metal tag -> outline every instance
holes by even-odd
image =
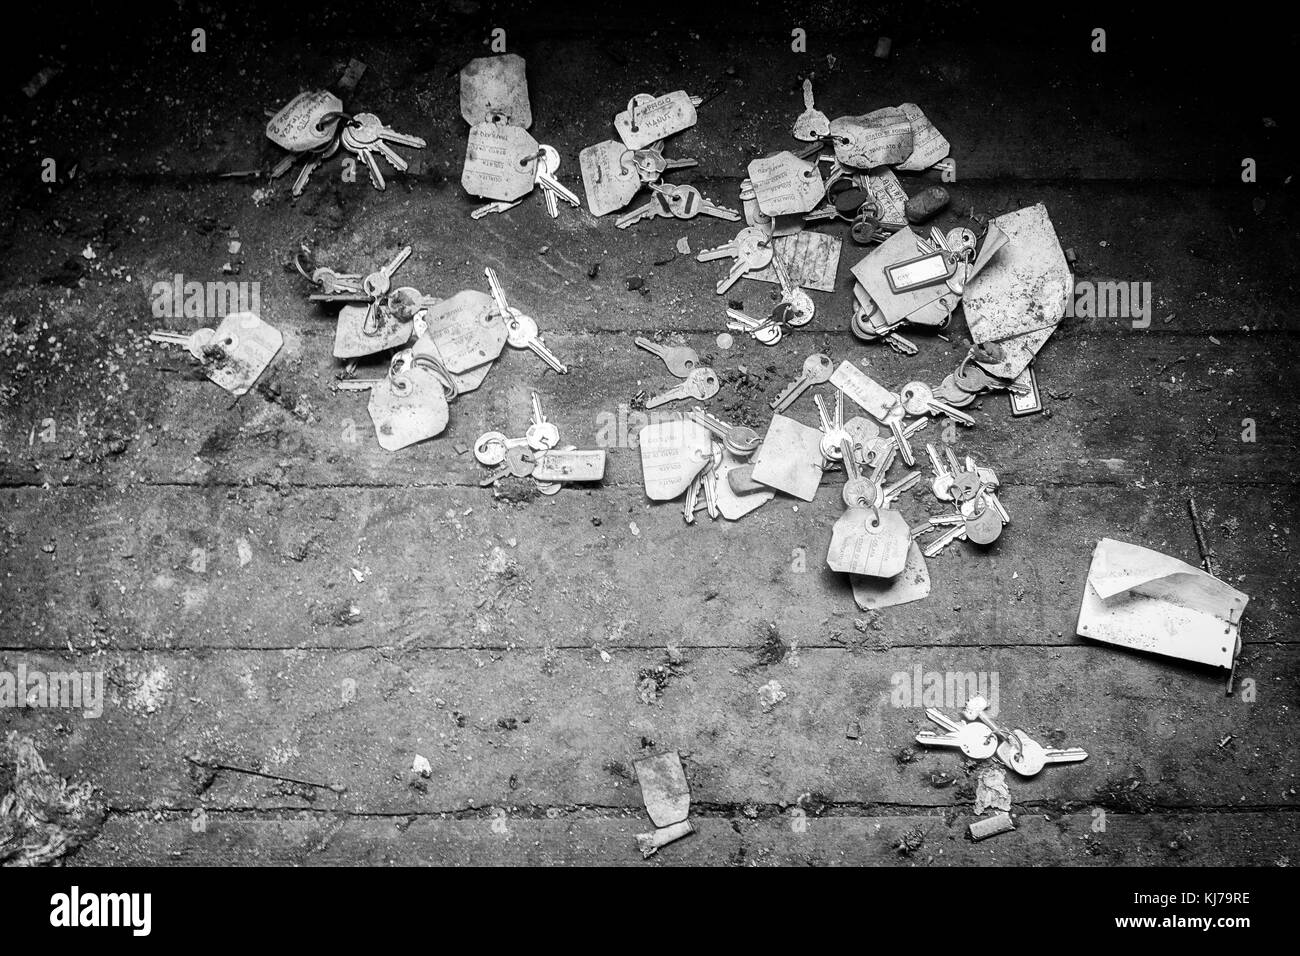
[[[636,98],[635,116],[627,109],[615,116],[615,127],[624,144],[630,149],[641,149],[695,125],[697,118],[695,106],[690,96],[684,91],[680,90],[651,99],[643,94]]]
[[[266,128],[266,136],[282,148],[295,152],[304,152],[324,146],[332,140],[341,118],[336,116],[333,121],[325,124],[323,129],[318,129],[317,124],[330,113],[341,113],[343,104],[337,96],[327,90],[304,91],[287,104],[268,121]]]
[[[510,125],[525,129],[531,127],[532,117],[525,70],[526,61],[515,53],[472,59],[460,72],[460,105],[462,116],[471,126],[482,123],[495,115],[503,117]]]
[[[466,191],[472,195],[498,201],[509,202],[527,195],[535,186],[538,143],[525,129],[500,122],[482,122],[472,127],[469,133],[461,182]]]
[[[254,312],[240,312],[225,315],[201,353],[204,371],[209,379],[235,395],[243,395],[249,390],[277,354],[283,343],[283,336],[279,331],[261,320]]]
[[[606,463],[606,452],[602,450],[574,450],[553,449],[536,453],[536,464],[532,476],[539,481],[570,482],[593,482],[603,479]]]
[[[602,216],[626,207],[641,188],[642,182],[627,148],[621,143],[612,140],[608,140],[583,149],[578,157],[587,203],[593,216]]]
[[[747,167],[760,211],[769,216],[776,216],[807,213],[815,207],[825,193],[825,185],[814,163],[799,159],[787,150],[772,156],[752,161]]]
[[[1034,368],[1030,365],[1025,367],[1014,380],[1015,384],[1022,385],[1030,390],[1024,394],[1018,394],[1013,391],[1009,392],[1010,405],[1012,415],[1016,417],[1042,412],[1043,406]]]
[[[447,402],[442,383],[434,373],[418,365],[409,365],[403,370],[392,374],[383,382],[372,387],[368,408],[380,446],[386,450],[396,450],[437,435],[445,429],[449,415]]]
[[[773,417],[763,443],[754,456],[753,480],[806,501],[813,501],[822,477],[821,431],[777,413]]]

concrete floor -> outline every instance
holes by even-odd
[[[959,544],[929,563],[935,590],[926,601],[866,615],[822,558],[841,504],[834,474],[811,505],[780,498],[739,523],[683,522],[678,506],[645,499],[636,448],[612,447],[603,485],[519,502],[494,498],[468,448],[483,430],[521,431],[534,388],[569,442],[588,448],[621,407],[668,383],[662,365],[632,345],[636,334],[681,336],[725,377],[713,410],[762,429],[770,401],[812,351],[868,362],[882,381],[941,380],[969,344],[961,320],[910,358],[859,342],[848,330],[852,267],[865,251],[846,240],[835,293],[814,293],[819,317],[776,347],[716,345],[724,321],[714,268],[674,252],[681,235],[697,250],[728,240],[736,227],[714,219],[645,223],[623,232],[576,209],[549,220],[538,199],[476,223],[458,180],[466,132],[457,107],[457,69],[484,50],[481,23],[456,14],[441,32],[294,35],[230,21],[213,28],[206,60],[163,43],[165,20],[137,54],[66,72],[35,97],[7,100],[2,132],[21,147],[1,214],[6,260],[0,296],[0,668],[103,671],[109,692],[102,718],[49,709],[0,709],[0,733],[31,735],[55,772],[99,788],[106,814],[69,863],[640,863],[633,834],[649,829],[631,766],[640,755],[678,748],[690,779],[696,835],[662,850],[654,864],[800,863],[1271,864],[1293,861],[1300,843],[1297,786],[1296,433],[1294,258],[1292,159],[1269,111],[1240,103],[1230,75],[1209,101],[1186,95],[1188,78],[1129,51],[1095,57],[1069,22],[1036,39],[902,32],[888,61],[872,58],[875,31],[815,31],[808,55],[791,54],[786,30],[755,23],[726,36],[663,22],[656,46],[629,28],[595,37],[571,22],[514,34],[510,47],[527,57],[536,137],[562,153],[561,179],[578,190],[577,152],[614,134],[609,120],[635,91],[680,89],[713,97],[669,151],[701,162],[674,177],[731,206],[748,160],[788,145],[803,75],[815,70],[818,105],[833,117],[913,100],[939,125],[960,165],[944,227],[1044,202],[1083,279],[1151,282],[1156,306],[1149,330],[1119,319],[1066,319],[1035,363],[1047,412],[1013,419],[1004,396],[982,397],[958,446],[998,467],[1014,522],[987,554]],[[481,288],[484,265],[535,315],[572,374],[559,378],[528,352],[504,354],[481,389],[457,400],[441,437],[394,454],[375,444],[361,395],[333,392],[332,314],[313,305],[291,261],[305,246],[318,263],[365,272],[407,243],[415,249],[400,278],[434,295]],[[1236,697],[1223,696],[1223,673],[1085,643],[1073,630],[1090,554],[1099,537],[1114,536],[1198,563],[1187,492],[1195,493],[1223,578],[1250,594]],[[1003,719],[1092,756],[1010,784],[1020,829],[980,844],[969,843],[974,777],[958,755],[909,751],[924,710],[894,700],[895,674],[989,674]],[[326,165],[294,202],[286,181],[225,175],[272,165],[263,116],[303,87],[333,83],[351,56],[369,66],[351,103],[430,141],[382,194]],[[174,276],[260,282],[261,316],[284,332],[285,346],[256,389],[238,401],[196,374],[183,350],[154,347],[150,314],[150,288]],[[940,508],[924,486],[899,503],[913,523]],[[763,312],[773,287],[743,279],[731,296]],[[788,697],[764,710],[757,690],[775,679]],[[55,159],[58,183],[32,186],[43,157]],[[1241,183],[1241,157],[1258,160],[1259,182]],[[416,753],[433,766],[428,780],[410,774]],[[812,425],[816,410],[806,397],[792,413]],[[647,673],[661,686],[650,701],[638,689]],[[909,192],[938,178],[904,174]]]

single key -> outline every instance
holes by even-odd
[[[674,159],[666,159],[663,154],[664,141],[661,140],[647,148],[630,151],[631,163],[635,166],[642,181],[647,183],[657,182],[665,171],[693,167],[699,165],[697,160],[688,158]]]
[[[974,426],[975,420],[970,415],[951,405],[936,398],[928,385],[918,380],[905,384],[899,393],[905,410],[909,415],[917,416],[942,414],[968,427]]]
[[[201,328],[191,333],[178,333],[162,330],[151,332],[148,337],[150,341],[163,344],[180,345],[185,347],[193,357],[202,361],[204,357],[204,350],[213,340],[215,336],[215,330],[210,328]]]
[[[507,342],[514,348],[527,348],[542,358],[544,362],[559,374],[568,374],[568,368],[545,344],[541,338],[535,320],[512,307],[507,319],[508,333]]]
[[[625,229],[636,223],[650,218],[661,217],[673,218],[673,214],[666,197],[658,192],[655,192],[647,203],[624,214],[615,220],[616,228]]]
[[[801,376],[784,389],[770,405],[773,410],[779,413],[786,409],[809,387],[829,381],[835,367],[829,356],[821,353],[815,353],[805,359]]]
[[[301,196],[310,177],[318,167],[336,153],[340,144],[340,139],[335,136],[324,150],[312,152],[295,180],[291,193],[295,197]]]
[[[639,337],[634,340],[637,346],[657,356],[662,360],[673,375],[679,378],[685,378],[699,363],[699,357],[695,350],[685,346],[659,344],[643,337]]]
[[[698,477],[704,496],[706,512],[712,520],[716,520],[719,515],[717,483],[717,469],[723,459],[723,447],[715,443],[710,461]]]
[[[877,486],[874,480],[863,475],[849,437],[842,440],[840,457],[844,464],[846,473],[846,482],[842,489],[842,498],[847,508],[874,508],[877,495]]]
[[[470,213],[472,219],[478,220],[492,214],[501,213],[512,209],[521,204],[523,200],[521,199],[509,202],[499,201],[494,201],[477,208]]]
[[[1008,767],[1021,776],[1031,777],[1037,774],[1048,764],[1069,763],[1080,762],[1088,758],[1088,753],[1083,749],[1075,747],[1061,749],[1044,747],[1022,730],[1017,729],[1011,732],[1012,740],[1003,740],[997,750],[997,756]]]
[[[711,368],[700,366],[691,371],[683,382],[647,400],[645,404],[645,408],[653,408],[674,401],[690,398],[706,400],[717,394],[720,384],[715,372]]]
[[[915,738],[917,742],[926,746],[939,746],[959,749],[968,757],[975,760],[987,759],[997,753],[998,737],[986,727],[979,723],[968,722],[960,723],[950,720],[933,708],[926,711],[927,717],[946,729],[944,734],[937,734],[931,731],[920,731]]]
[[[896,439],[892,433],[887,437],[876,438],[864,443],[864,463],[873,467],[887,455],[892,456],[898,454],[900,450]],[[911,423],[903,429],[904,437],[910,440],[916,433],[928,426],[930,419],[924,418]]]
[[[581,204],[579,197],[560,182],[554,175],[560,165],[560,157],[558,151],[552,146],[543,144],[538,148],[541,155],[536,158],[536,184],[543,189],[549,215],[553,218],[558,218],[557,199],[561,199],[577,209]]]
[[[528,442],[527,438],[508,438],[505,434],[498,431],[489,431],[480,436],[476,441],[474,447],[474,453],[477,460],[482,464],[489,466],[494,466],[505,460],[506,454],[510,448],[527,446]]]
[[[793,327],[800,327],[812,320],[815,310],[815,305],[805,290],[793,283],[783,257],[778,253],[773,242],[771,263],[782,292],[782,302],[790,306],[784,320]]]
[[[533,391],[532,396],[532,422],[526,432],[526,439],[530,447],[537,451],[547,450],[555,447],[559,441],[559,434],[558,427],[547,420],[543,413],[537,393]]]
[[[931,482],[931,489],[936,498],[942,501],[957,502],[957,498],[953,485],[955,474],[949,465],[939,453],[933,444],[927,443],[926,448],[935,476]]]
[[[966,527],[964,523],[956,525],[933,541],[923,552],[924,557],[931,558],[937,556],[943,549],[956,540],[965,539],[966,535]]]
[[[783,331],[780,324],[757,320],[738,310],[727,308],[727,314],[733,321],[728,323],[728,328],[734,331],[742,331],[750,335],[764,345],[771,346],[780,342],[783,336]]]
[[[694,186],[686,185],[665,186],[668,206],[672,214],[678,219],[688,219],[703,214],[730,221],[738,221],[742,215],[737,211],[716,205],[705,199]]]
[[[723,447],[737,458],[747,458],[762,444],[762,438],[755,430],[746,426],[733,426],[725,423],[710,414],[702,408],[697,407],[689,414],[692,419],[706,428],[723,442]]]

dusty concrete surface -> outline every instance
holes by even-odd
[[[641,863],[633,835],[648,829],[631,761],[665,747],[682,751],[698,833],[660,852],[653,865],[783,863],[1288,864],[1300,845],[1296,750],[1296,433],[1295,203],[1285,136],[1292,108],[1230,69],[1211,80],[1142,32],[1111,24],[1112,54],[1090,55],[1085,18],[997,30],[950,11],[925,28],[817,6],[709,30],[700,13],[644,23],[622,13],[595,34],[587,20],[459,3],[384,24],[194,7],[120,26],[135,39],[28,51],[1,111],[10,149],[0,222],[0,668],[103,673],[103,715],[35,708],[0,708],[0,733],[30,737],[53,773],[94,786],[105,812],[67,863]],[[882,380],[942,379],[968,344],[961,320],[908,359],[850,335],[851,267],[864,252],[846,240],[836,292],[814,294],[819,317],[774,349],[743,342],[723,351],[715,269],[674,252],[683,234],[696,250],[727,240],[735,228],[721,221],[651,222],[624,231],[573,209],[550,221],[537,199],[478,223],[458,182],[464,141],[455,74],[503,16],[512,49],[528,58],[535,135],[564,156],[561,179],[578,190],[578,150],[613,135],[609,120],[635,91],[683,89],[712,97],[670,151],[701,162],[675,177],[730,205],[748,159],[787,146],[803,76],[815,72],[818,105],[832,116],[915,100],[947,135],[960,168],[945,227],[1043,202],[1086,280],[1151,282],[1155,303],[1149,329],[1122,319],[1067,319],[1036,362],[1048,412],[1013,420],[1003,396],[984,396],[960,445],[999,467],[1014,522],[988,554],[958,545],[930,563],[934,592],[925,602],[865,615],[822,559],[841,500],[832,475],[812,505],[781,499],[740,522],[683,524],[678,506],[646,501],[621,409],[668,382],[661,365],[631,344],[635,335],[678,335],[714,363],[726,382],[711,407],[740,424],[765,425],[769,402],[813,350],[869,362]],[[361,396],[332,392],[331,314],[308,303],[293,257],[364,271],[407,243],[415,247],[401,280],[438,296],[480,287],[485,265],[535,314],[573,373],[558,378],[529,353],[504,354],[482,389],[456,401],[442,436],[392,455],[376,447]],[[1073,635],[1080,593],[1095,540],[1111,535],[1197,562],[1186,494],[1195,493],[1223,577],[1250,594],[1236,697],[1224,698],[1222,674],[1088,644]],[[1085,746],[1092,758],[1011,783],[1017,831],[971,844],[972,767],[954,754],[910,751],[924,708],[893,693],[916,672],[996,678],[1001,715],[1053,742]],[[352,103],[430,141],[382,194],[326,165],[295,202],[286,180],[231,175],[273,164],[263,115],[304,87],[331,84],[353,56],[369,66]],[[258,282],[262,316],[283,331],[286,345],[255,390],[238,401],[195,373],[183,351],[149,344],[148,330],[197,324],[152,317],[150,289],[180,273],[186,280]],[[494,498],[468,448],[483,430],[522,428],[533,388],[574,444],[613,443],[604,484],[519,503]],[[772,287],[743,281],[730,296],[760,311]],[[55,61],[63,70],[30,99],[17,86]],[[911,519],[940,510],[927,490],[902,501]],[[807,22],[810,53],[791,54],[787,24]],[[764,709],[757,690],[775,678],[788,696]],[[207,25],[209,52],[190,53],[190,28]],[[888,61],[870,56],[883,29],[896,35]],[[1241,157],[1257,159],[1259,182],[1241,183]],[[811,425],[816,412],[805,398],[792,413]],[[905,175],[909,192],[938,176]]]

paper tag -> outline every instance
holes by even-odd
[[[880,211],[879,219],[883,222],[900,223],[907,223],[905,207],[908,197],[897,177],[892,170],[887,169],[877,174],[868,174],[863,177],[863,186]]]
[[[570,450],[553,449],[536,454],[536,463],[532,477],[541,481],[570,482],[590,482],[599,481],[603,478],[606,464],[606,452],[602,450]]]
[[[917,171],[927,169],[948,156],[950,149],[950,144],[939,132],[920,107],[912,103],[903,103],[899,107],[907,116],[911,125],[913,134],[913,152],[899,167],[904,170]]]
[[[763,443],[754,456],[753,479],[767,486],[790,494],[805,501],[813,501],[822,477],[821,431],[804,425],[793,419],[778,414],[773,417]]]
[[[640,453],[647,496],[654,500],[671,500],[682,494],[710,460],[712,454],[713,436],[706,428],[690,420],[671,420],[648,425],[639,432]]]
[[[827,557],[828,564],[833,570],[877,577],[892,577],[903,571],[911,543],[910,531],[906,521],[900,513],[891,509],[850,508],[837,521],[833,529],[831,542]]]
[[[874,417],[882,420],[899,400],[899,397],[872,379],[846,359],[837,368],[829,380],[848,397]]]
[[[493,297],[477,290],[464,290],[430,307],[424,314],[426,329],[425,335],[434,346],[446,370],[453,374],[463,373],[496,359],[504,348],[509,331],[506,322],[496,310]]]
[[[211,339],[203,348],[201,353],[204,371],[209,379],[235,395],[243,395],[250,389],[278,352],[284,341],[279,331],[261,320],[254,312],[240,312],[226,315],[216,329]]]
[[[791,236],[783,236],[774,239],[775,252],[785,264],[791,283],[804,288],[827,292],[834,292],[843,241],[839,237],[823,233],[805,231]],[[746,278],[777,284],[778,280],[773,267],[769,264],[760,271],[747,273]]]
[[[635,108],[635,117],[627,110],[619,113],[615,118],[616,131],[628,149],[640,149],[695,125],[697,118],[696,109],[686,91],[679,90],[647,101]]]
[[[825,185],[814,164],[800,159],[787,150],[773,156],[755,160],[749,163],[748,172],[759,208],[765,215],[776,216],[806,213],[815,207],[825,193]]]
[[[449,416],[448,407],[442,382],[432,371],[416,365],[408,365],[403,371],[392,374],[383,382],[372,387],[368,409],[374,425],[378,442],[386,450],[396,450],[437,435],[445,429]]]
[[[462,116],[471,126],[484,122],[493,114],[503,116],[510,125],[525,129],[531,127],[532,117],[525,70],[526,61],[515,53],[497,56],[474,58],[460,72],[461,94],[460,105]]]
[[[593,216],[602,216],[627,206],[643,185],[630,156],[625,164],[623,157],[628,154],[627,148],[619,142],[608,140],[581,150],[579,162],[587,203]]]
[[[914,540],[909,547],[905,564],[902,571],[896,576],[889,578],[855,575],[849,575],[855,601],[861,610],[880,609],[903,604],[922,599],[930,594],[931,582],[923,553]]]
[[[466,191],[473,195],[493,200],[509,202],[526,195],[534,188],[536,175],[536,155],[539,149],[537,141],[522,128],[501,123],[483,122],[472,127],[469,133],[461,182]]]
[[[373,332],[366,332],[366,322],[369,306],[365,304],[351,304],[341,307],[338,317],[333,355],[337,358],[356,358],[404,346],[410,341],[413,331],[412,322],[399,320],[395,312],[382,306],[376,306],[375,316],[372,322]]]
[[[342,101],[334,94],[324,89],[300,93],[269,120],[266,127],[266,136],[278,145],[293,152],[304,152],[324,146],[332,140],[340,119],[336,118],[321,129],[317,129],[317,123],[329,113],[342,111]]]
[[[835,156],[840,163],[856,168],[867,169],[884,165],[896,165],[903,162],[913,153],[914,141],[912,126],[907,114],[899,108],[887,107],[861,116],[839,117],[830,123],[830,135],[835,138]]]

